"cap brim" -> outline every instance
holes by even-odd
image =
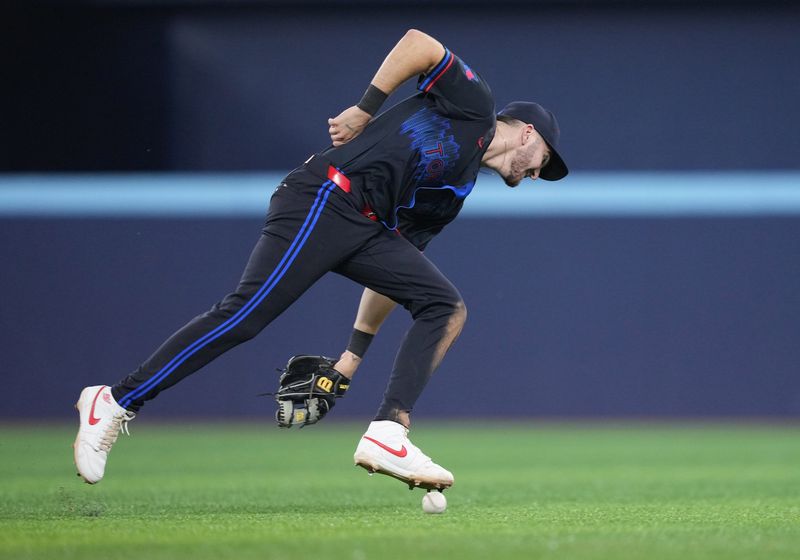
[[[548,143],[550,150],[550,159],[546,166],[540,170],[539,178],[549,181],[556,181],[565,177],[569,171],[564,161],[555,149]]]

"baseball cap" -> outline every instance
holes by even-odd
[[[549,146],[551,154],[550,161],[539,173],[540,178],[550,181],[556,181],[568,175],[568,169],[565,163],[556,150],[560,134],[559,126],[553,113],[538,104],[533,102],[515,101],[507,105],[497,114],[506,116],[533,125],[536,130],[543,138]]]

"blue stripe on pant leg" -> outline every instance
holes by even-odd
[[[236,314],[182,351],[152,377],[140,386],[120,399],[120,406],[126,407],[133,401],[149,391],[161,382],[183,363],[198,351],[232,329],[248,316],[274,288],[287,271],[311,233],[322,211],[330,193],[336,186],[329,181],[320,188],[303,225],[279,264],[252,299],[245,304]]]
[[[304,244],[315,224],[320,214],[330,192],[335,187],[332,183],[326,182],[317,193],[317,197],[303,225],[279,264],[256,295],[232,317],[212,331],[185,349],[145,383],[121,399],[120,406],[126,406],[123,401],[128,404],[153,388],[196,352],[234,327],[244,319],[268,294],[281,278]]]

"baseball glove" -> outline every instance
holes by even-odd
[[[337,360],[323,356],[298,355],[291,357],[282,372],[279,389],[275,395],[278,406],[276,413],[276,421],[280,427],[303,426],[314,424],[323,418],[335,405],[335,399],[343,397],[348,389],[350,380],[332,368]]]

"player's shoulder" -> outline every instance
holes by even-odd
[[[437,107],[441,112],[461,119],[480,120],[489,120],[494,118],[495,102],[489,85],[477,71],[457,55],[447,50],[442,60],[429,74],[420,77],[418,84],[418,89],[422,94],[435,98]]]

